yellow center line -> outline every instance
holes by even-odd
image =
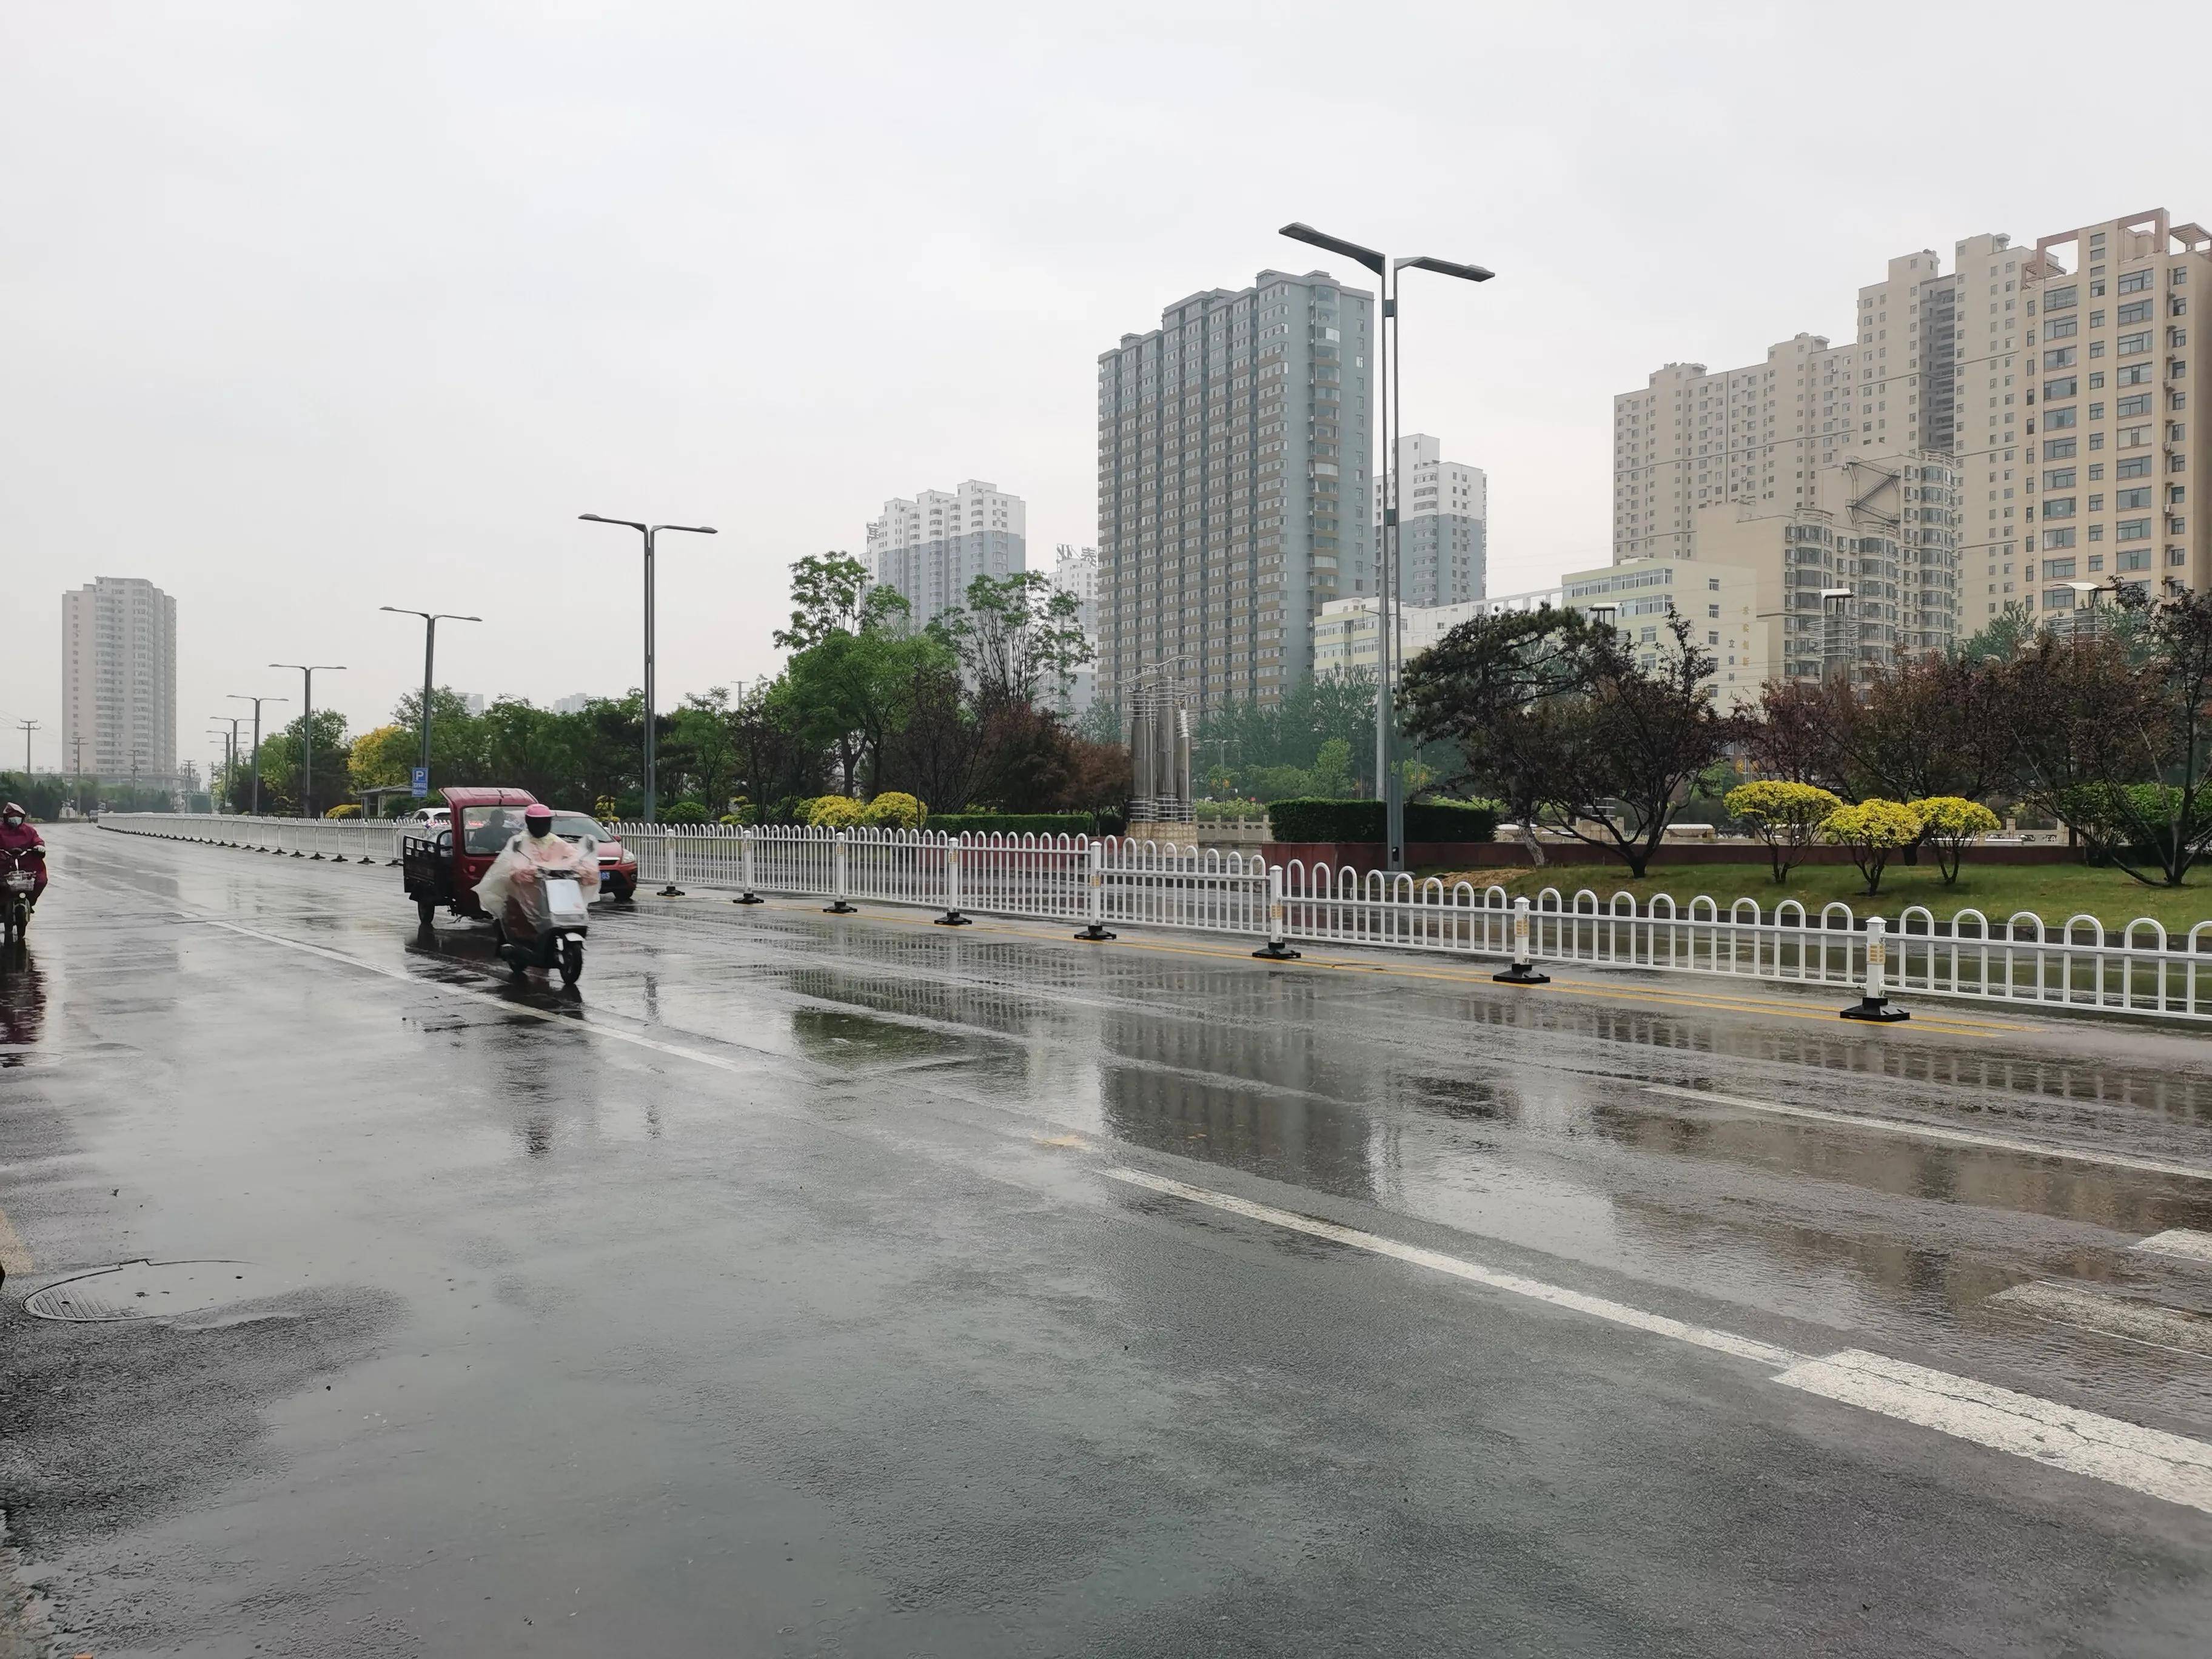
[[[32,1255],[9,1220],[3,1211],[0,1211],[0,1273],[23,1273],[31,1271],[34,1262]]]
[[[1777,1000],[1711,995],[1643,986],[1596,986],[1556,982],[1540,988],[1560,994],[1619,1000],[1649,1000],[1675,1007],[1710,1012],[1746,1012],[1832,1024],[1838,1017],[1835,1012],[1795,1008]],[[1272,964],[1279,968],[1361,971],[1395,977],[1423,979],[1466,986],[1492,984],[1488,974],[1306,954],[1298,961]],[[1960,1036],[2033,1030],[2030,1025],[1916,1012],[1912,1024],[1920,1030]],[[1239,962],[1249,959],[1249,951],[1125,939],[1115,941],[1125,948],[1158,954],[1176,954]],[[974,924],[978,933],[1033,939],[1052,937],[1032,926],[1006,926],[979,921]],[[911,926],[934,926],[933,918],[878,910],[866,913],[868,921]],[[799,912],[811,906],[770,902],[770,908]],[[1850,995],[1851,987],[1831,987],[1839,994]],[[1085,918],[1066,919],[1079,925]]]

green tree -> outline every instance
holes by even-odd
[[[870,586],[866,567],[843,552],[832,553],[804,556],[792,564],[793,610],[789,629],[777,630],[771,635],[776,647],[794,653],[810,650],[836,634],[856,635],[865,631],[902,629],[909,611],[906,599],[890,587]]]
[[[1469,619],[1407,665],[1400,699],[1409,732],[1420,740],[1449,740],[1464,757],[1458,782],[1500,799],[1514,816],[1617,855],[1640,878],[1656,852],[1673,814],[1722,756],[1736,728],[1715,711],[1709,684],[1715,659],[1696,645],[1690,622],[1670,611],[1665,626],[1668,639],[1647,672],[1624,637],[1607,623],[1547,606],[1540,611]]]
[[[1908,807],[1922,822],[1923,840],[1935,848],[1942,880],[1946,886],[1955,883],[1964,855],[1976,836],[1995,831],[2000,822],[1989,808],[1977,802],[1956,797],[1932,797],[1909,801]]]
[[[1893,800],[1870,799],[1859,804],[1840,807],[1828,817],[1820,831],[1825,841],[1845,846],[1865,881],[1867,896],[1876,896],[1887,863],[1896,852],[1917,843],[1923,834],[1923,821],[1910,807]]]
[[[277,734],[264,736],[260,752],[261,795],[264,811],[292,816],[319,817],[331,806],[350,799],[349,749],[345,718],[337,710],[319,709],[314,713],[312,767],[307,799],[301,799],[304,718],[295,718]],[[233,802],[251,787],[243,776],[234,788]]]
[[[1844,803],[1830,791],[1808,784],[1782,780],[1757,780],[1728,791],[1723,802],[1729,814],[1743,823],[1768,848],[1773,881],[1783,884],[1816,838],[1820,827]]]
[[[1024,572],[1000,578],[978,574],[968,586],[964,606],[949,608],[933,623],[956,650],[978,701],[986,709],[1006,703],[1064,705],[1073,673],[1092,659],[1093,651],[1078,621],[1078,607],[1073,597],[1056,589],[1042,572]]]

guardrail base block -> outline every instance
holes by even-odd
[[[1093,924],[1072,937],[1079,941],[1092,942],[1113,941],[1118,936],[1097,924]]]
[[[1858,1004],[1840,1011],[1839,1018],[1878,1023],[1896,1023],[1909,1019],[1910,1014],[1905,1011],[1891,1006],[1887,997],[1878,998],[1865,998]]]
[[[765,901],[755,893],[749,890],[744,895],[731,901],[733,904],[748,906],[763,904]]]
[[[824,908],[823,914],[847,915],[857,913],[857,908],[842,899],[838,899],[832,905]]]
[[[1523,985],[1540,985],[1551,982],[1550,976],[1535,972],[1531,963],[1513,963],[1508,969],[1493,975],[1493,982]]]
[[[670,896],[684,896],[684,891],[672,883],[658,891],[658,896],[665,897]]]
[[[1285,945],[1270,942],[1267,945],[1251,953],[1255,959],[1273,960],[1291,960],[1300,959],[1302,953]]]
[[[944,915],[935,919],[934,925],[954,927],[972,925],[971,919],[965,917],[957,909],[948,909]]]

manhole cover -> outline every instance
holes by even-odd
[[[269,1292],[254,1287],[255,1270],[249,1263],[215,1261],[157,1263],[138,1261],[82,1275],[42,1289],[26,1299],[26,1310],[37,1317],[69,1322],[100,1322],[165,1317],[197,1312]]]

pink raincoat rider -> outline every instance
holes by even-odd
[[[578,872],[579,885],[586,903],[594,896],[599,884],[598,842],[589,836],[574,843],[552,833],[551,809],[535,802],[525,809],[523,832],[512,838],[477,885],[477,898],[486,915],[520,920],[526,931],[534,933],[542,908],[537,902],[537,871],[547,867],[574,869]]]
[[[46,846],[37,830],[31,823],[23,807],[11,800],[0,806],[0,853],[23,848],[37,848],[42,855]],[[37,878],[29,900],[33,909],[47,884],[48,878],[43,856],[29,861]]]

